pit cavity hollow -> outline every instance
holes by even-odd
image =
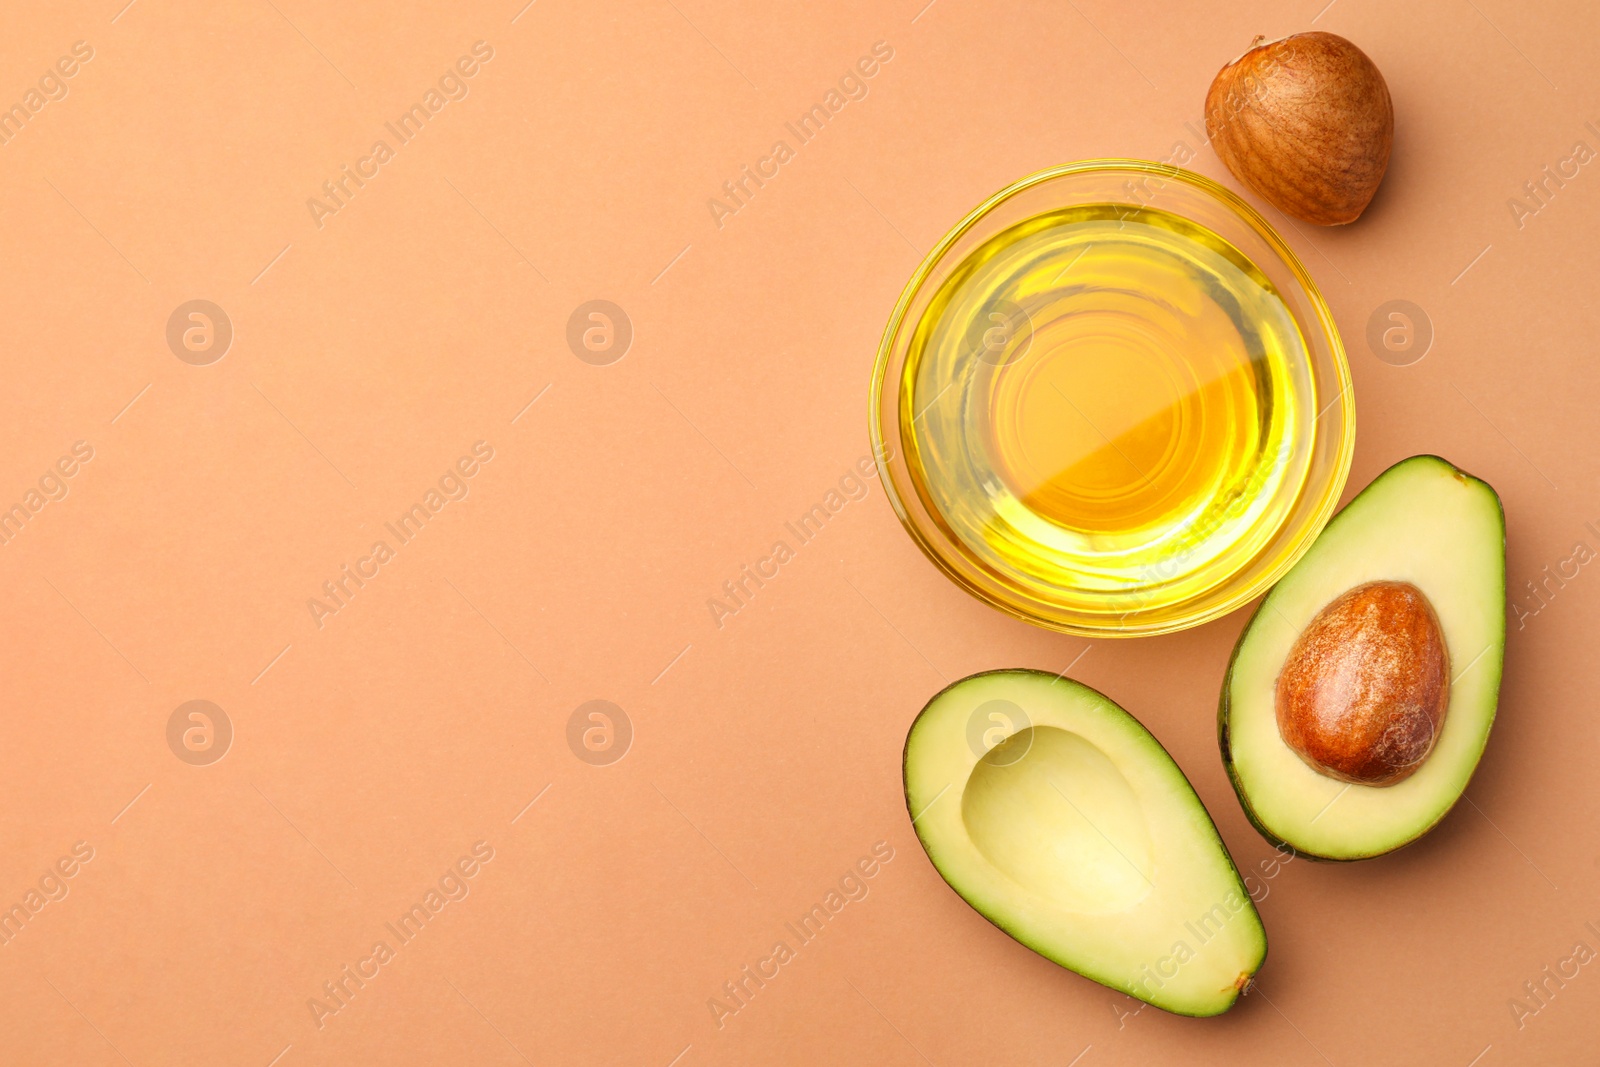
[[[1034,726],[1018,732],[991,749],[973,768],[962,795],[962,819],[972,844],[996,868],[1029,891],[1077,912],[1104,913],[1126,911],[1154,889],[1150,834],[1136,793],[1113,761],[1102,750],[1080,735],[1061,728]]]

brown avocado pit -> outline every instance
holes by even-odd
[[[1276,718],[1282,740],[1317,772],[1344,781],[1372,786],[1392,785],[1413,774],[1430,752],[1441,730],[1449,699],[1449,656],[1438,618],[1428,598],[1413,584],[1397,581],[1373,581],[1348,590],[1321,609],[1294,643],[1276,683]]]

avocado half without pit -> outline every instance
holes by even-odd
[[[1205,1017],[1225,1012],[1249,984],[1265,958],[1266,939],[1258,914],[1212,821],[1180,769],[1147,729],[1110,699],[1080,683],[1036,670],[1007,670],[978,674],[955,683],[936,695],[913,722],[904,750],[906,802],[918,837],[940,875],[974,909],[1017,941],[1070,970],[1173,1013]]]
[[[1505,533],[1502,506],[1493,488],[1435,456],[1416,456],[1385,471],[1334,518],[1296,566],[1270,591],[1240,636],[1224,683],[1219,714],[1219,739],[1224,761],[1246,814],[1267,839],[1311,857],[1346,861],[1380,855],[1414,841],[1438,823],[1461,796],[1483,752],[1496,711],[1505,636]]]

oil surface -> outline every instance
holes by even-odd
[[[1316,398],[1303,338],[1282,298],[1255,264],[1216,234],[1174,214],[1124,205],[1087,205],[1026,219],[977,247],[944,281],[915,327],[903,380],[902,431],[914,480],[927,505],[979,562],[1046,602],[1088,598],[1110,613],[1185,599],[1221,583],[1261,551],[1292,509],[1307,474]]]

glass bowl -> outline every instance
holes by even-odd
[[[1091,637],[1137,636],[1176,631],[1217,618],[1263,593],[1295,563],[1330,518],[1345,484],[1353,450],[1354,412],[1349,370],[1335,322],[1305,267],[1261,215],[1217,182],[1174,166],[1127,158],[1073,163],[1033,174],[996,193],[959,222],[928,254],[906,285],[882,336],[871,387],[870,428],[879,471],[891,504],[917,545],[957,586],[1011,615],[1051,629]],[[1126,393],[1100,391],[1079,406],[1051,379],[1071,411],[1038,415],[1039,406],[999,400],[1001,372],[970,360],[1012,367],[1005,374],[1039,376],[1023,360],[1082,362],[1096,324],[1072,332],[1068,300],[1094,300],[1099,292],[1186,308],[1192,293],[1163,291],[1156,272],[1146,294],[1117,288],[1098,267],[1067,285],[1058,281],[1076,261],[1068,262],[1051,287],[1015,288],[1050,302],[1051,325],[1039,328],[1029,311],[983,287],[993,257],[1019,241],[1086,218],[1102,232],[1079,255],[1101,244],[1100,256],[1151,226],[1205,243],[1201,256],[1240,272],[1266,295],[1273,324],[1261,326],[1229,295],[1238,363],[1263,411],[1277,410],[1275,447],[1250,480],[1227,482],[1204,506],[1108,533],[1059,511],[1042,518],[998,488],[1007,480],[969,458],[974,449],[1002,456],[1008,419],[1045,442],[1069,422],[1082,434]],[[1160,466],[1150,473],[1116,444],[1127,436],[1099,435],[1131,465],[1128,479],[1151,489],[1167,470],[1209,471],[1196,456],[1228,455],[1236,440],[1216,441],[1225,417],[1188,414],[1173,402],[1154,453]],[[1192,341],[1163,347],[1160,331],[1143,330],[1128,350],[1127,361],[1166,360],[1154,380],[1174,382],[1173,397],[1198,396],[1216,368],[1197,366],[1212,349]],[[986,338],[984,318],[1000,325],[1000,348],[967,350],[965,338]],[[1293,387],[1264,394],[1269,346],[1273,373]],[[1039,333],[1013,344],[1012,321]],[[1267,336],[1293,338],[1293,344],[1266,346]],[[1264,429],[1250,440],[1266,456]],[[986,427],[984,434],[964,433],[967,425]]]

